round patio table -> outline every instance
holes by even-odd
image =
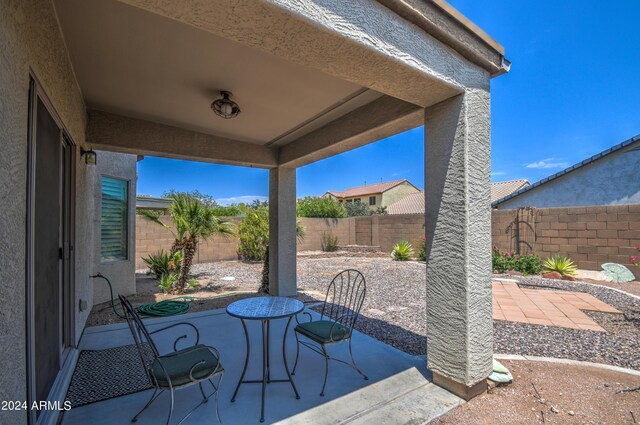
[[[264,422],[265,389],[267,383],[280,382],[290,382],[297,399],[300,398],[288,367],[286,356],[286,337],[292,318],[304,309],[304,304],[298,300],[282,297],[265,296],[245,299],[230,304],[225,310],[228,314],[241,320],[246,340],[246,355],[243,370],[231,400],[233,403],[242,383],[258,383],[262,384],[260,422]],[[270,320],[288,318],[282,342],[282,350],[284,367],[287,374],[287,379],[270,379]],[[262,380],[244,380],[250,356],[250,339],[245,320],[261,320],[262,340]]]

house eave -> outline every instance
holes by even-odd
[[[492,78],[509,72],[511,63],[504,55],[504,47],[456,9],[444,0],[376,0],[386,7],[413,24],[417,26],[436,39],[449,46],[466,59],[488,71]]]

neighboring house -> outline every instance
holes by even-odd
[[[149,195],[136,195],[136,209],[139,210],[141,209],[146,210],[162,210],[167,211],[171,203],[171,200],[167,198],[163,198],[153,197]]]
[[[421,191],[406,179],[398,180],[353,188],[342,191],[327,191],[324,196],[333,197],[342,203],[359,202],[364,202],[372,209],[376,209],[380,207],[386,207],[412,194],[420,192]]]
[[[491,206],[500,209],[513,209],[521,207],[530,206],[542,208],[628,204],[640,204],[640,135],[636,136],[587,159],[566,169],[494,201]]]
[[[408,214],[424,214],[425,210],[425,198],[424,191],[418,191],[420,192],[413,193],[389,205],[386,212],[391,215]],[[497,182],[491,184],[491,198],[492,202],[518,190],[531,185],[527,180],[511,180],[513,181]]]
[[[407,196],[400,200],[393,203],[387,207],[387,213],[391,215],[410,214],[425,214],[425,196],[424,191],[418,191],[420,192],[413,193]]]
[[[515,180],[500,182],[495,182],[491,184],[491,201],[492,203],[509,195],[519,190],[530,186],[529,181],[522,179]]]

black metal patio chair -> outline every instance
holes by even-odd
[[[218,396],[224,370],[220,362],[220,355],[217,349],[199,343],[199,331],[193,324],[186,322],[180,322],[149,332],[138,314],[127,299],[123,295],[118,295],[128,324],[134,339],[143,366],[150,380],[154,387],[154,391],[146,405],[130,420],[136,422],[140,414],[145,410],[167,389],[170,393],[171,401],[169,413],[166,424],[170,424],[174,407],[174,390],[198,384],[203,400],[186,414],[178,423],[179,425],[197,409],[209,400],[213,396],[215,396],[215,409],[218,422],[222,424],[218,408]],[[178,342],[187,338],[186,334],[178,336],[174,341],[173,346],[174,352],[162,355],[159,352],[151,336],[157,333],[184,325],[195,332],[195,345],[182,349],[178,349]],[[208,381],[214,390],[206,396],[203,386],[203,381]],[[212,380],[215,376],[219,376],[216,386]]]
[[[296,357],[292,374],[295,374],[299,355],[299,349],[301,344],[324,357],[325,361],[325,371],[324,380],[320,396],[323,396],[327,381],[329,360],[335,360],[351,367],[367,381],[368,378],[357,366],[353,357],[352,348],[352,331],[357,320],[366,295],[366,282],[362,273],[356,270],[348,269],[337,274],[329,285],[322,308],[319,320],[314,320],[309,312],[302,312],[308,316],[310,321],[303,323],[298,323],[294,330],[296,341]],[[341,343],[348,343],[351,363],[329,356],[326,347],[332,345]],[[307,340],[300,340],[302,336]]]

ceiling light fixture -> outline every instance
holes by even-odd
[[[222,98],[212,102],[211,107],[215,114],[223,118],[228,119],[236,117],[241,111],[237,103],[231,100],[230,101],[231,92],[227,91],[221,91]]]

